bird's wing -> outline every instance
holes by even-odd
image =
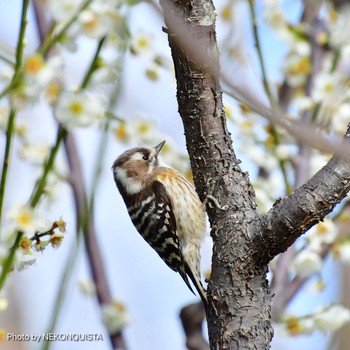
[[[166,264],[172,269],[180,274],[191,291],[193,292],[186,273],[186,268],[180,248],[180,244],[176,229],[177,229],[176,222],[171,201],[165,187],[161,182],[156,180],[147,188],[148,195],[141,206],[142,210],[132,209],[129,214],[134,225],[145,240],[159,255]]]

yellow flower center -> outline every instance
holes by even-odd
[[[308,57],[302,57],[297,63],[293,64],[290,68],[290,73],[293,74],[302,74],[304,75],[309,73],[311,68],[311,66],[310,61]]]
[[[76,101],[70,104],[70,110],[72,113],[73,114],[79,114],[83,111],[83,107],[81,103]]]
[[[327,233],[328,232],[328,228],[326,224],[322,222],[317,225],[317,230],[318,234],[323,235]]]
[[[148,44],[148,39],[147,39],[143,37],[139,38],[138,38],[137,42],[139,47],[142,48],[147,48]]]
[[[123,141],[125,141],[126,140],[128,135],[127,134],[126,123],[121,123],[117,129],[115,131],[115,136],[118,140]]]
[[[60,91],[61,90],[59,85],[56,83],[51,83],[48,87],[46,91],[46,94],[50,101],[56,101],[57,98]]]
[[[25,63],[24,68],[26,73],[30,75],[37,75],[39,71],[43,68],[44,64],[43,58],[37,55],[36,55],[34,56],[28,57]]]
[[[326,85],[325,83],[324,90],[325,92],[329,93],[333,92],[334,88],[334,85],[331,83],[327,83]]]
[[[286,323],[287,328],[288,330],[291,335],[297,335],[301,333],[302,329],[301,325],[298,319],[297,318],[292,316],[293,317],[289,317]]]
[[[29,227],[32,222],[32,215],[28,212],[22,212],[18,217],[17,222],[18,220],[18,225],[22,227]]]
[[[20,246],[23,250],[27,251],[31,246],[32,245],[32,241],[26,237],[22,238],[20,242]]]
[[[66,231],[66,223],[61,217],[59,220],[55,221],[54,225],[56,225],[61,233],[65,233]]]
[[[84,26],[86,30],[90,31],[96,28],[98,24],[98,21],[96,16],[95,16],[88,21],[84,23]]]
[[[116,311],[121,312],[125,312],[126,310],[126,309],[125,305],[117,301],[113,300],[112,302],[112,306],[114,307]]]
[[[225,21],[230,21],[232,18],[232,10],[231,6],[225,6],[221,12],[221,18]]]
[[[147,133],[150,129],[150,127],[148,123],[144,122],[145,123],[140,123],[138,127],[139,132],[142,133]]]

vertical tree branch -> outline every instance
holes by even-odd
[[[253,342],[258,349],[268,349],[272,334],[272,329],[269,321],[270,317],[271,300],[266,279],[266,267],[254,261],[254,252],[250,243],[249,225],[257,220],[256,207],[254,193],[247,176],[239,167],[239,162],[234,153],[223,110],[221,88],[219,82],[219,65],[216,39],[214,6],[210,0],[197,0],[189,2],[184,0],[173,1],[160,0],[167,27],[168,37],[174,63],[177,83],[177,98],[182,119],[196,187],[201,199],[206,199],[208,214],[212,229],[213,247],[212,269],[208,293],[209,307],[207,316],[211,349],[229,349],[250,348]]]
[[[84,235],[84,240],[87,254],[92,275],[96,289],[97,298],[100,306],[111,303],[112,299],[107,277],[105,271],[102,257],[97,239],[92,208],[89,207],[85,190],[83,172],[79,155],[73,134],[65,129],[62,125],[59,125],[58,132],[58,139],[56,144],[57,150],[61,140],[63,140],[70,172],[70,181],[73,193],[77,223],[77,235],[81,229]],[[39,38],[44,41],[39,50],[45,55],[60,36],[74,21],[80,12],[87,7],[91,0],[86,0],[82,5],[80,9],[60,32],[56,36],[51,38],[47,37],[47,33],[43,33],[42,30],[47,30],[48,26],[45,22],[45,17],[42,6],[39,5],[37,0],[34,4],[35,8],[35,13],[38,24]],[[83,80],[81,88],[86,88],[96,67],[96,63],[103,45],[105,38],[101,38],[87,73]],[[110,334],[110,339],[113,349],[127,349],[121,331],[114,334]]]

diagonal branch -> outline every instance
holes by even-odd
[[[288,247],[292,245],[296,239],[317,223],[323,220],[326,215],[330,213],[333,209],[347,194],[350,189],[350,157],[348,155],[343,157],[335,156],[305,184],[296,190],[293,194],[278,201],[268,213],[262,217],[262,221],[264,229],[260,234],[255,237],[260,250],[267,261],[271,259],[278,254],[285,251]],[[350,145],[350,123],[344,138],[344,147]]]

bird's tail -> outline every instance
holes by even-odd
[[[208,306],[207,299],[207,295],[206,291],[203,286],[201,281],[200,276],[199,269],[195,269],[198,271],[192,271],[191,267],[188,265],[186,265],[186,272],[188,276],[189,276],[195,287],[200,297],[201,298],[205,308],[207,311],[207,304]],[[193,291],[191,287],[190,289]]]

